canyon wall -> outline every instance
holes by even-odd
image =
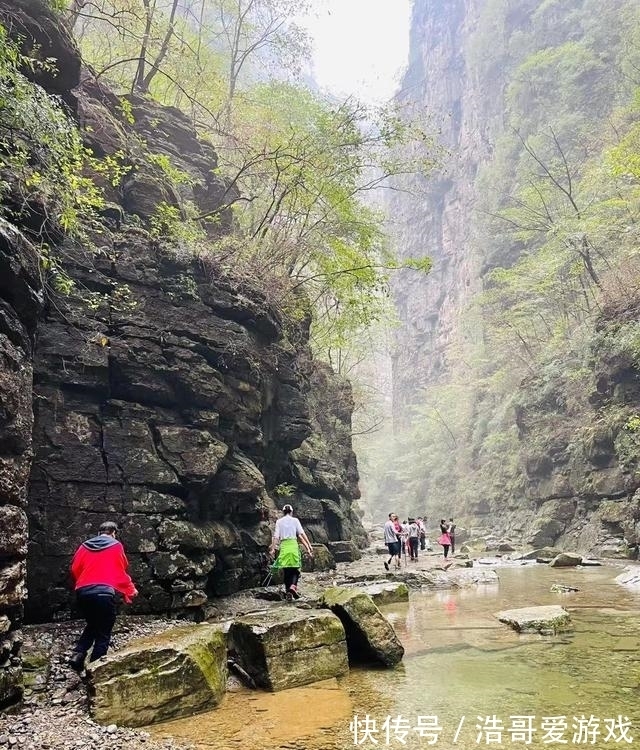
[[[179,111],[133,95],[124,102],[82,67],[77,50],[55,13],[41,0],[0,1],[0,20],[26,52],[57,60],[57,69],[26,67],[36,100],[52,92],[51,107],[64,107],[96,160],[87,174],[103,189],[105,200],[72,237],[57,223],[44,194],[25,200],[19,177],[4,169],[0,237],[0,706],[20,698],[20,623],[67,618],[75,612],[67,573],[73,551],[106,520],[117,521],[139,593],[131,611],[202,617],[213,598],[256,584],[264,577],[273,524],[282,503],[291,501],[312,542],[327,545],[326,561],[355,557],[365,538],[355,501],[359,496],[357,463],[351,445],[352,396],[349,384],[313,358],[309,344],[310,311],[304,295],[293,291],[286,305],[260,280],[220,262],[209,245],[234,228],[226,203],[231,189],[218,175],[215,149],[197,138],[189,119]],[[180,210],[186,201],[216,221],[204,222],[198,255],[178,234]],[[165,205],[176,208],[178,219],[171,227],[155,221]],[[37,161],[39,144],[26,143]]]

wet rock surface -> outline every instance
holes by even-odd
[[[344,629],[339,618],[327,611],[319,610],[306,611],[298,608],[280,608],[266,612],[245,616],[234,620],[229,629],[229,640],[238,661],[258,686],[274,691],[300,686],[341,675],[348,670],[347,646]]]

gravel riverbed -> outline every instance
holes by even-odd
[[[66,665],[66,659],[83,626],[81,621],[24,627],[23,655],[25,662],[25,697],[21,706],[0,715],[0,749],[13,748],[20,750],[191,750],[193,746],[169,740],[159,741],[151,738],[146,731],[113,725],[101,726],[89,717],[86,686],[81,678]],[[136,617],[119,618],[114,630],[113,648],[121,648],[133,639],[159,633],[178,624],[173,620]]]

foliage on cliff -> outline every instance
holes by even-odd
[[[262,277],[282,305],[295,308],[295,288],[304,285],[315,313],[314,337],[318,351],[329,357],[336,348],[343,348],[350,334],[389,314],[386,291],[389,273],[400,265],[388,247],[381,215],[367,204],[367,195],[391,175],[431,167],[434,145],[414,118],[394,107],[371,108],[352,98],[338,103],[308,84],[303,62],[308,56],[309,40],[297,21],[306,10],[305,4],[288,0],[153,0],[111,0],[56,2],[66,23],[73,29],[84,57],[100,80],[106,80],[118,93],[148,96],[188,114],[201,137],[211,140],[220,156],[216,171],[227,185],[219,208],[201,213],[183,205],[162,205],[154,223],[165,234],[198,241],[203,222],[214,226],[228,209],[233,213],[234,231],[206,247],[232,271]],[[428,260],[420,262],[418,271],[429,271]]]
[[[55,69],[55,60],[47,59],[43,60],[23,54],[16,43],[9,38],[4,27],[0,27],[0,212],[26,220],[29,214],[38,214],[40,225],[33,228],[44,242],[50,234],[79,232],[81,223],[90,220],[95,209],[101,207],[103,202],[100,192],[91,179],[83,176],[83,170],[90,157],[84,147],[76,125],[67,115],[61,102],[28,79],[22,71],[51,70]]]

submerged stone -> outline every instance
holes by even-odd
[[[350,660],[354,662],[377,662],[389,667],[397,664],[403,657],[404,649],[391,624],[382,614],[371,597],[365,592],[336,586],[324,592],[323,603],[339,616],[346,632]]]
[[[226,691],[227,669],[226,635],[218,625],[197,625],[173,629],[161,635],[136,641],[120,651],[94,662],[89,670],[92,697],[90,705],[91,714],[99,723],[129,726],[141,726],[189,715],[216,707]]]
[[[627,567],[624,572],[619,575],[614,579],[616,583],[628,586],[640,586],[640,568],[635,566]]]
[[[395,603],[408,601],[409,597],[409,589],[405,582],[387,582],[375,583],[365,587],[364,592],[369,595],[377,606],[381,606]]]
[[[538,633],[542,635],[552,635],[572,629],[570,615],[564,608],[558,605],[550,605],[546,606],[535,606],[497,612],[494,616],[500,621],[507,624],[520,633]]]
[[[553,593],[565,593],[578,592],[579,588],[568,585],[555,583],[551,585],[550,591]]]
[[[345,631],[339,618],[326,610],[301,610],[297,608],[284,607],[276,610],[245,616],[234,621],[229,630],[229,638],[239,663],[259,687],[275,691],[301,686],[338,676],[348,671],[348,661]]]

